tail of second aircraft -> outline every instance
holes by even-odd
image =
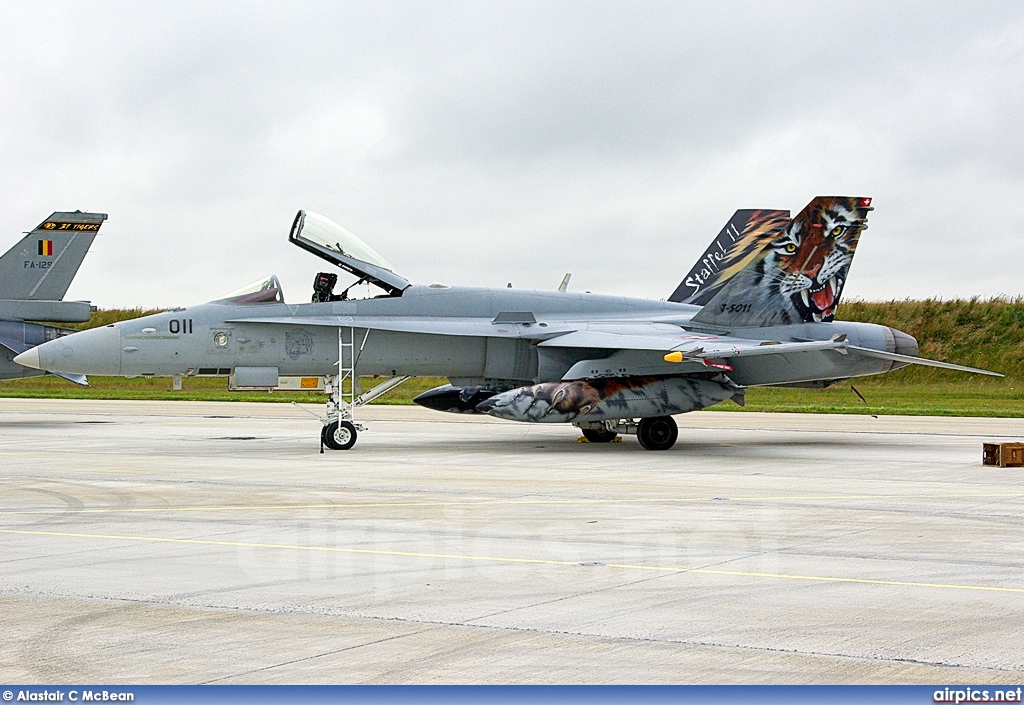
[[[742,270],[763,248],[773,238],[789,223],[790,211],[780,210],[744,209],[735,213],[669,298],[669,301],[704,306],[736,274]]]
[[[0,259],[0,299],[59,301],[63,298],[107,215],[102,213],[55,212],[4,254]]]
[[[871,198],[847,197],[817,197],[806,207],[709,300],[693,320],[697,323],[728,328],[768,326],[833,320],[861,233],[866,228],[867,215],[871,208]]]

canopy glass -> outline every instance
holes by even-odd
[[[298,212],[289,235],[289,240],[300,247],[359,277],[361,281],[372,284],[386,291],[388,296],[401,296],[402,292],[410,286],[410,282],[396,273],[393,266],[377,252],[340,225],[321,215],[303,210]]]
[[[327,218],[318,214],[306,211],[295,237],[305,239],[344,256],[394,272],[394,267],[379,254],[353,234],[341,226]]]
[[[276,275],[272,275],[264,279],[259,280],[236,290],[216,300],[218,301],[240,304],[277,303],[284,303],[282,287]]]

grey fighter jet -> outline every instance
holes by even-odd
[[[283,376],[324,376],[329,399],[322,421],[321,448],[349,449],[357,440],[353,409],[410,376],[442,376],[450,383],[416,397],[419,404],[439,411],[484,414],[515,421],[573,423],[591,442],[608,442],[620,434],[636,434],[643,449],[666,450],[676,442],[677,428],[672,416],[730,400],[743,404],[746,389],[760,385],[826,386],[839,380],[882,373],[913,363],[984,374],[994,373],[916,357],[917,340],[887,326],[834,320],[855,250],[872,204],[869,198],[818,197],[791,220],[785,211],[739,210],[667,301],[568,292],[410,284],[380,255],[336,223],[311,212],[299,211],[288,239],[379,290],[379,296],[353,300],[350,287],[335,295],[337,273],[318,274],[311,303],[286,305],[276,276],[208,303],[115,324],[46,343],[15,358],[22,365],[79,374],[138,376],[230,375],[237,388],[274,388]],[[392,379],[359,396],[358,375],[386,375]]]
[[[13,362],[15,356],[37,345],[77,331],[71,329],[37,322],[88,322],[92,309],[89,301],[66,301],[62,300],[107,215],[100,213],[77,212],[55,212],[25,236],[0,258],[0,379],[13,379],[37,376],[47,373],[46,369],[31,369]],[[87,384],[84,375],[51,370],[52,373],[79,384]]]

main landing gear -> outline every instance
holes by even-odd
[[[629,419],[603,421],[577,422],[573,424],[580,428],[585,438],[592,443],[608,443],[614,440],[619,434],[636,435],[642,448],[649,450],[668,450],[676,443],[678,436],[678,426],[671,416],[643,418],[637,423]]]
[[[668,450],[674,445],[678,437],[678,426],[671,416],[643,418],[637,426],[637,437],[640,444],[645,450]]]
[[[619,436],[618,431],[596,428],[582,428],[581,430],[584,437],[591,443],[609,443]]]

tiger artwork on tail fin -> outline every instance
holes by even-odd
[[[736,274],[763,249],[767,242],[779,234],[790,221],[789,210],[743,209],[736,212],[668,299],[669,301],[703,306]]]
[[[867,214],[871,209],[871,198],[837,197],[817,197],[805,208],[754,258],[717,293],[693,319],[697,323],[726,327],[750,327],[833,321],[861,233],[866,227]]]

